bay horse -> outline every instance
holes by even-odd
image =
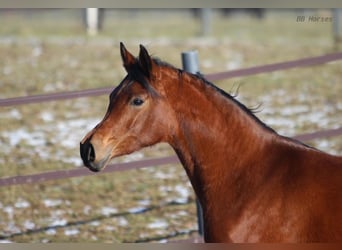
[[[331,242],[342,241],[342,157],[327,154],[293,139],[281,136],[261,121],[245,106],[230,95],[198,75],[188,73],[150,56],[145,47],[140,45],[139,57],[134,57],[121,42],[120,49],[124,68],[127,72],[126,76],[110,95],[109,107],[102,121],[84,137],[80,144],[80,153],[85,166],[96,172],[102,170],[112,158],[131,153],[142,148],[161,142],[170,144],[178,156],[188,176],[203,209],[204,225],[204,238],[206,242]]]

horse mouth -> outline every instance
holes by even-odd
[[[80,154],[84,164],[88,169],[94,172],[98,172],[105,168],[108,163],[110,159],[110,154],[105,154],[105,156],[101,159],[96,159],[95,149],[94,148],[92,144],[91,144],[88,140],[83,143],[80,143]]]
[[[94,166],[94,164],[88,164],[90,165],[86,166],[90,171],[95,172],[100,172],[102,169],[102,167]]]
[[[99,161],[88,162],[85,166],[90,170],[93,172],[99,172],[104,169],[107,165],[110,159],[110,156],[107,156],[107,157]]]

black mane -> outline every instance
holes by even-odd
[[[131,66],[128,72],[128,73],[127,77],[131,80],[133,80],[137,82],[142,85],[142,87],[146,89],[148,93],[155,97],[159,95],[158,94],[151,84],[149,82],[149,77],[141,67],[137,60],[136,59],[136,63]]]

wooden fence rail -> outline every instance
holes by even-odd
[[[341,60],[342,58],[342,52],[331,54],[284,62],[265,65],[230,71],[206,75],[206,78],[212,81],[225,79],[228,78],[239,77],[288,69],[292,68],[316,65]],[[97,96],[110,93],[114,87],[105,87],[103,88],[89,89],[85,90],[37,95],[33,96],[19,97],[4,99],[0,99],[0,107],[6,107],[10,106],[44,102],[49,101],[55,101],[86,97]],[[85,176],[92,174],[94,174],[84,168],[78,167],[78,168],[67,170],[60,170],[42,173],[20,176],[6,177],[0,179],[0,187],[15,185],[38,183],[50,180],[54,180],[66,178]],[[116,171],[120,171],[132,169],[138,169],[144,167],[179,163],[177,156],[169,156],[160,158],[150,159],[125,163],[119,163],[108,166],[101,174]],[[320,138],[337,136],[342,134],[342,126],[341,128],[318,131],[311,133],[307,133],[295,136],[294,138],[303,141],[307,141]]]
[[[312,57],[301,59],[284,62],[277,63],[258,66],[224,72],[210,74],[206,74],[205,77],[210,81],[214,81],[237,77],[249,76],[262,73],[266,73],[281,70],[283,70],[300,67],[304,67],[316,65],[342,60],[342,52],[337,53],[327,54],[327,55]],[[84,97],[97,96],[110,93],[114,86],[108,87],[91,89],[76,91],[55,93],[11,98],[4,99],[0,99],[0,107],[4,107],[35,103],[45,102],[50,101],[56,101]]]
[[[102,172],[95,174],[91,172],[87,169],[80,166],[74,169],[62,170],[19,176],[6,177],[0,179],[0,188],[7,186],[29,184],[34,184],[47,181],[68,178],[103,174],[116,171],[124,171],[132,169],[139,169],[144,167],[155,166],[170,164],[178,164],[180,163],[176,155],[164,157],[123,163],[117,163],[107,166]],[[312,66],[337,61],[342,59],[342,52],[325,55],[277,63],[258,66],[243,69],[204,75],[208,80],[213,81],[236,77],[240,77],[294,68]],[[34,103],[38,103],[50,101],[55,101],[86,97],[97,96],[110,93],[114,87],[108,87],[76,91],[55,93],[20,97],[4,99],[0,99],[0,107],[6,107]],[[293,138],[303,141],[307,141],[319,138],[336,136],[342,134],[342,127],[338,128],[332,129],[297,135]],[[202,237],[196,237],[197,240],[190,239],[191,242],[202,242]]]

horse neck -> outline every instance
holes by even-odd
[[[254,164],[255,155],[259,155],[263,153],[271,134],[249,114],[248,114],[233,100],[225,96],[213,87],[192,76],[185,74],[174,91],[176,91],[169,99],[173,98],[173,102],[178,123],[176,132],[169,142],[176,152],[182,163],[187,173],[195,191],[202,204],[209,206],[213,203],[209,199],[218,199],[219,194],[225,193],[223,203],[232,202],[236,198],[235,186],[238,180],[242,188],[241,183],[245,183],[248,189],[257,184],[251,180],[258,180],[254,175],[251,179],[251,173],[247,174],[249,167]],[[253,169],[253,174],[257,175],[258,169]],[[246,181],[241,179],[246,177]]]

